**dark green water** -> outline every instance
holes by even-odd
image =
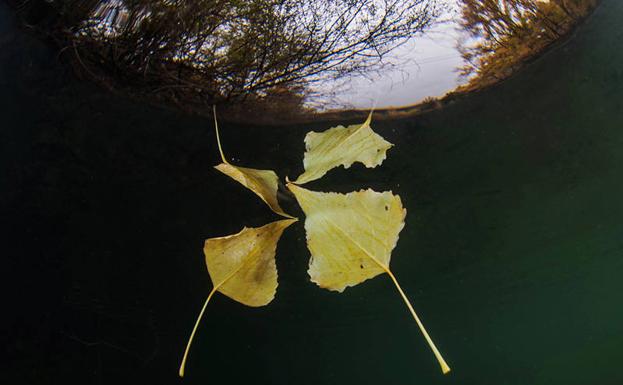
[[[219,160],[209,119],[186,116],[124,100],[74,80],[47,47],[13,26],[4,6],[0,8],[0,115],[0,208],[6,320],[9,332],[1,338],[10,358],[3,363],[5,382],[15,384],[303,384],[537,384],[550,385],[623,384],[623,278],[623,23],[623,2],[607,0],[573,37],[506,83],[418,118],[376,123],[375,129],[395,144],[383,166],[372,171],[361,167],[335,170],[309,188],[345,192],[367,187],[399,193],[408,210],[407,223],[392,257],[392,268],[454,372],[444,376],[389,279],[382,276],[339,294],[322,290],[307,281],[308,254],[301,224],[287,230],[278,247],[279,289],[275,301],[266,308],[247,308],[223,296],[215,295],[198,333],[184,380],[177,379],[177,369],[189,332],[211,285],[202,257],[202,240],[264,224],[276,217],[251,194],[212,168]],[[222,135],[226,154],[240,165],[276,169],[279,175],[294,177],[302,171],[303,137],[307,131],[329,128],[327,123],[289,127],[234,126],[223,122]],[[287,209],[301,213],[292,202],[283,202]]]

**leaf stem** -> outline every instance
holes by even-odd
[[[451,369],[447,364],[426,330],[423,324],[417,315],[415,311],[407,297],[400,286],[397,280],[393,274],[389,269],[386,269],[387,274],[389,275],[396,287],[399,293],[407,306],[425,338],[433,352],[439,363],[441,367],[442,373],[447,374]]]
[[[213,106],[213,111],[215,128],[217,143],[218,147],[223,163],[228,164],[229,164],[226,159],[223,152],[221,144],[219,132],[217,119],[216,116],[216,108],[217,107]]]
[[[209,294],[197,319],[188,341],[186,348],[179,370],[179,376],[184,378],[184,373],[187,357],[197,329],[209,302],[211,298],[218,288],[216,285]]]

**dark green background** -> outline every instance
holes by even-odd
[[[185,115],[126,100],[74,79],[57,58],[58,53],[15,24],[4,4],[0,8],[0,222],[4,304],[2,345],[7,351],[1,374],[6,384],[358,384],[597,384],[623,384],[623,128],[623,2],[606,0],[569,41],[561,44],[512,79],[489,90],[460,99],[444,109],[413,118],[374,123],[375,130],[395,144],[383,166],[369,171],[358,164],[349,170],[336,169],[309,188],[345,192],[367,187],[399,193],[409,213],[391,262],[394,271],[454,372],[444,376],[388,277],[382,276],[339,294],[319,289],[306,278],[308,255],[301,224],[287,230],[278,247],[279,288],[275,301],[265,308],[247,308],[221,295],[216,295],[199,330],[183,381],[177,378],[177,368],[192,324],[211,286],[202,255],[203,240],[264,224],[276,217],[253,195],[212,168],[219,161],[210,119]],[[226,154],[239,165],[275,169],[281,177],[295,177],[302,171],[303,137],[307,131],[327,129],[332,122],[278,127],[242,126],[222,123],[222,137]],[[285,200],[286,209],[301,214],[294,202]]]

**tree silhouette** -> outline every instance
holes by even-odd
[[[54,3],[57,15],[54,34],[68,48],[82,72],[114,88],[126,88],[179,104],[237,102],[251,98],[255,100],[282,93],[270,90],[288,87],[299,91],[311,83],[340,78],[382,68],[385,54],[430,27],[441,13],[443,5],[437,0],[324,0],[307,1],[291,0],[199,0],[195,1],[169,0],[62,0]]]

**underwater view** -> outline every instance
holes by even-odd
[[[287,0],[229,1],[14,1],[0,2],[0,217],[5,293],[3,384],[156,384],[357,385],[367,384],[582,385],[623,385],[623,233],[623,2],[618,0],[294,1]],[[410,51],[426,36],[433,40],[445,42]],[[394,86],[401,67],[412,79]]]

